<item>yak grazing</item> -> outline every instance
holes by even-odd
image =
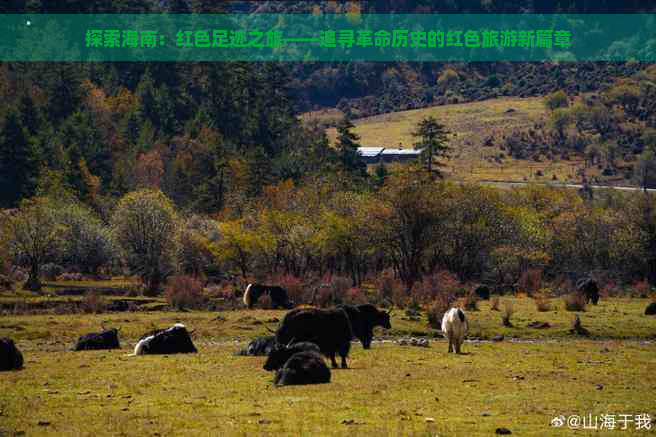
[[[143,336],[139,341],[135,347],[133,355],[156,354],[196,353],[197,350],[192,341],[189,333],[183,324],[177,323],[172,327],[167,329],[151,331]]]
[[[288,345],[282,345],[278,344],[271,350],[263,367],[263,369],[268,371],[277,370],[284,366],[284,365],[289,359],[293,355],[300,352],[308,352],[308,351],[320,353],[320,349],[315,343],[309,342],[299,342]]]
[[[109,330],[103,329],[103,331],[99,333],[91,333],[81,336],[73,348],[72,351],[95,350],[116,349],[120,349],[120,345],[118,335],[119,329],[114,328]]]
[[[321,355],[316,352],[311,351],[297,352],[289,358],[281,369],[277,371],[274,380],[274,384],[279,385],[321,384],[330,382],[331,374],[330,370]]]
[[[308,341],[317,344],[323,354],[331,359],[332,367],[337,368],[335,356],[338,352],[341,357],[341,368],[348,368],[346,358],[350,350],[352,330],[349,318],[343,309],[298,308],[288,312],[283,319],[276,333],[276,342],[280,344],[288,344],[295,341]]]
[[[373,330],[376,326],[380,326],[386,329],[391,329],[390,316],[391,312],[382,311],[377,309],[373,304],[362,304],[357,306],[349,305],[343,305],[337,306],[346,312],[350,321],[354,337],[360,340],[364,349],[370,349],[373,338]]]
[[[268,356],[276,344],[274,336],[261,336],[263,337],[258,337],[251,341],[246,348],[239,351],[235,353],[235,355],[246,356]]]
[[[251,283],[247,286],[243,296],[243,303],[251,310],[261,296],[266,295],[270,297],[273,308],[279,308],[290,309],[294,307],[293,302],[290,301],[286,290],[278,286],[271,286]]]
[[[585,296],[587,303],[591,302],[595,305],[597,305],[599,298],[599,288],[597,282],[593,279],[589,277],[585,277],[578,281],[576,287],[579,293],[581,293]]]
[[[8,338],[0,338],[0,371],[17,370],[23,368],[23,358],[22,354],[15,345],[13,340]]]
[[[458,308],[452,308],[446,312],[443,317],[441,327],[443,332],[447,337],[449,341],[449,352],[461,353],[461,346],[464,341],[465,335],[468,329],[468,323],[464,312]]]
[[[479,285],[474,291],[475,295],[482,300],[489,300],[490,298],[490,288],[485,285]]]

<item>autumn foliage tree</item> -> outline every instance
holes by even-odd
[[[119,201],[112,216],[111,222],[115,238],[122,251],[123,259],[133,274],[137,275],[143,280],[148,294],[154,294],[158,292],[163,281],[175,270],[175,239],[178,223],[178,217],[173,204],[161,191],[147,189],[128,194]]]

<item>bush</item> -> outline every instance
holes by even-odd
[[[440,295],[454,296],[458,294],[464,289],[463,284],[459,281],[455,275],[444,269],[433,274],[424,276],[421,281],[414,284],[411,293],[413,298],[424,303],[433,301]]]
[[[404,286],[391,269],[388,269],[381,272],[374,280],[374,285],[377,291],[377,299],[378,303],[388,302],[386,303],[395,302],[395,297],[404,294]]]
[[[568,311],[575,311],[573,312],[585,311],[586,305],[586,300],[584,295],[579,293],[572,293],[564,297],[565,309]]]
[[[41,268],[41,274],[43,278],[49,281],[55,281],[58,276],[62,275],[64,269],[60,265],[52,263],[46,263]]]
[[[550,301],[546,296],[540,295],[534,297],[535,304],[536,306],[536,310],[539,312],[546,312],[551,310],[552,308]]]
[[[92,292],[85,295],[80,304],[80,308],[82,312],[87,313],[92,313],[96,314],[104,312],[107,307],[107,303],[105,299],[99,294],[95,292]]]
[[[346,292],[344,298],[344,303],[352,305],[358,305],[368,303],[368,299],[367,299],[366,295],[362,289],[358,287],[350,287]]]
[[[502,322],[503,326],[508,327],[512,327],[511,318],[514,313],[514,309],[512,303],[508,301],[504,303],[504,310],[502,314]]]
[[[441,323],[443,315],[449,310],[453,301],[453,295],[443,294],[438,295],[429,308],[427,314],[428,319],[428,323],[430,327],[437,330],[441,329]]]
[[[207,300],[203,294],[203,285],[200,280],[191,276],[183,275],[176,275],[169,279],[165,288],[165,298],[171,307],[181,310],[184,309],[197,309],[203,307]]]
[[[564,91],[561,90],[553,92],[545,97],[545,106],[550,110],[554,110],[559,108],[563,108],[569,106],[569,102],[567,94]]]
[[[14,283],[11,277],[7,275],[1,274],[0,275],[0,290],[5,290],[9,291],[14,289]]]
[[[269,283],[272,284],[277,285],[285,289],[288,293],[289,298],[296,304],[308,303],[311,299],[304,282],[302,279],[290,274],[284,274],[282,275],[275,276],[269,279]]]
[[[519,289],[525,292],[530,295],[537,293],[541,289],[542,277],[542,270],[538,269],[530,269],[523,272],[518,282]]]
[[[632,294],[636,296],[642,298],[648,298],[651,292],[651,287],[647,280],[643,280],[635,283],[632,287],[633,292]]]
[[[449,85],[457,81],[459,77],[457,72],[451,68],[445,68],[438,77],[437,82],[438,85],[444,87]]]
[[[332,292],[333,298],[334,303],[339,304],[344,303],[346,296],[347,291],[351,288],[352,283],[350,279],[345,277],[339,276],[333,276],[329,282],[329,286]]]
[[[463,305],[466,310],[473,311],[478,311],[478,305],[479,299],[477,295],[473,292],[471,292],[464,298]]]

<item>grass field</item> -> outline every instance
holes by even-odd
[[[504,134],[510,133],[513,129],[528,129],[536,122],[547,117],[542,97],[520,98],[513,96],[477,102],[439,106],[380,115],[356,120],[354,130],[361,138],[360,143],[364,146],[402,147],[409,148],[415,143],[412,133],[419,121],[428,116],[433,116],[442,123],[454,134],[451,139],[452,157],[446,164],[446,173],[453,178],[466,181],[492,180],[515,181],[535,181],[550,182],[554,174],[562,182],[580,181],[576,177],[576,169],[582,166],[583,162],[581,158],[573,158],[567,161],[563,160],[536,162],[532,160],[517,160],[507,156],[498,164],[493,158],[502,153],[497,144],[487,147],[483,145],[487,137],[494,135],[498,142]],[[332,128],[326,132],[333,143],[336,136],[336,130]],[[543,176],[536,176],[538,170],[542,171]]]
[[[263,358],[232,355],[252,337],[266,334],[266,326],[274,329],[284,312],[271,310],[204,312],[130,312],[99,314],[73,314],[5,315],[0,317],[0,335],[14,338],[26,357],[25,370],[0,373],[0,435],[24,431],[28,435],[275,435],[492,435],[497,427],[506,427],[516,435],[567,435],[569,431],[550,428],[549,422],[555,415],[656,414],[653,392],[656,388],[656,318],[643,315],[648,299],[606,299],[578,314],[593,337],[581,338],[568,333],[573,314],[564,310],[561,299],[552,299],[553,311],[538,313],[532,299],[525,297],[501,297],[501,303],[511,302],[516,311],[510,328],[501,326],[500,312],[492,311],[488,302],[481,303],[479,311],[468,312],[471,323],[470,338],[489,338],[499,333],[507,336],[503,342],[475,341],[464,344],[465,356],[447,355],[445,340],[433,337],[428,348],[398,345],[394,340],[407,336],[437,336],[427,324],[423,313],[414,321],[399,309],[394,312],[391,331],[378,331],[380,341],[367,351],[354,343],[349,370],[334,370],[329,385],[275,388],[271,382],[272,374],[262,370]],[[139,335],[153,327],[164,327],[181,321],[194,331],[198,355],[127,357]],[[122,351],[68,352],[77,335],[98,329],[102,321],[121,327]],[[531,321],[549,322],[549,329],[530,329]],[[645,434],[631,429],[615,432],[620,435]]]

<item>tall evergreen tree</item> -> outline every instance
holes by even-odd
[[[345,171],[349,173],[361,175],[366,175],[366,166],[358,152],[360,145],[358,142],[360,137],[352,131],[354,125],[349,117],[345,116],[337,126],[337,139],[338,159],[340,164]]]
[[[444,125],[440,124],[433,116],[424,119],[417,125],[417,129],[412,135],[419,139],[415,144],[416,148],[421,149],[421,155],[424,167],[431,177],[437,176],[442,177],[439,167],[443,165],[437,160],[441,158],[447,158],[450,149],[448,145],[448,132]]]
[[[33,196],[38,172],[38,154],[34,145],[30,139],[29,135],[20,122],[19,116],[15,109],[11,109],[6,116],[0,135],[0,206],[5,207],[15,207],[22,198]]]

